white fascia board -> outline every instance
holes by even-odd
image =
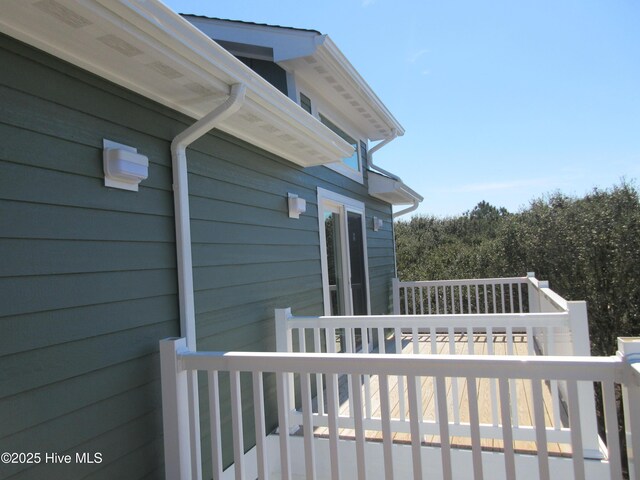
[[[332,68],[336,72],[340,72],[342,77],[354,90],[359,92],[363,96],[367,103],[381,118],[391,129],[395,129],[398,136],[402,136],[405,131],[401,124],[395,118],[367,83],[339,49],[328,35],[324,35],[322,43],[318,47],[316,55]]]
[[[196,119],[201,118],[229,93],[231,84],[242,83],[246,85],[249,102],[260,106],[261,120],[267,123],[273,122],[318,153],[315,159],[309,158],[276,138],[261,141],[259,146],[301,165],[335,162],[351,154],[351,146],[315,119],[266,81],[187,21],[157,0],[148,0],[144,2],[101,0],[57,0],[58,4],[96,20],[86,29],[69,27],[53,17],[45,15],[30,2],[22,0],[6,0],[0,20],[0,31],[171,108]],[[154,82],[145,65],[136,63],[140,57],[161,61],[193,78],[211,90],[211,95],[198,102],[186,101],[175,93],[179,84],[170,85],[165,78]],[[95,45],[96,30],[100,35],[116,33],[150,54],[129,58],[121,58],[112,53],[108,55],[90,50],[89,43]],[[222,124],[221,130],[229,131]]]

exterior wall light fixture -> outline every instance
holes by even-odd
[[[137,149],[129,146],[123,145],[103,138],[103,168],[105,176],[104,181],[104,185],[108,187],[116,188],[133,191],[138,191],[138,186],[140,182],[148,177],[148,157],[137,153]]]
[[[305,199],[301,198],[297,195],[292,193],[288,193],[288,198],[289,218],[299,219],[299,215],[306,212],[306,203]]]
[[[382,219],[374,216],[373,219],[373,229],[374,231],[378,231],[382,228],[384,223]]]

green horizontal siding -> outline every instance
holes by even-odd
[[[176,262],[170,145],[172,138],[194,121],[13,40],[0,35],[0,136],[0,319],[0,451],[102,452],[102,464],[52,470],[45,466],[12,466],[1,475],[16,479],[48,478],[155,478],[164,476],[159,375],[158,340],[179,334]],[[317,315],[323,312],[318,222],[317,190],[318,186],[366,203],[366,214],[372,313],[388,313],[388,294],[394,269],[390,206],[368,197],[366,186],[353,181],[325,167],[303,168],[216,130],[193,144],[188,151],[192,246],[198,341],[200,350],[275,350],[274,309],[291,307],[297,315]],[[149,176],[135,193],[103,187],[102,156],[103,137],[135,147],[150,158]],[[288,218],[287,192],[296,193],[307,200],[307,211],[298,221]],[[244,401],[246,448],[253,445],[253,421],[250,402]],[[265,378],[266,411],[275,412],[274,381],[270,375]],[[385,226],[379,233],[371,230],[372,217],[384,218]],[[204,446],[208,445],[207,408],[202,413]],[[208,448],[202,453],[206,479],[210,473]],[[251,383],[243,377],[243,396],[251,398]],[[230,441],[230,423],[223,424],[223,439]],[[228,393],[224,390],[222,410],[228,413]],[[231,462],[231,451],[225,446],[225,462]],[[274,427],[276,418],[270,414],[267,426]]]

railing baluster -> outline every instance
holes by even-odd
[[[505,468],[506,478],[511,479],[516,479],[513,439],[512,422],[510,416],[509,380],[503,376],[497,381],[499,382],[500,402],[501,417],[503,437],[503,446],[505,462]]]
[[[473,313],[472,310],[471,306],[472,286],[470,283],[468,286],[467,284],[467,313],[469,314]]]
[[[434,327],[430,327],[429,330],[431,345],[431,354],[436,354],[438,353],[437,346],[437,329]]]
[[[371,418],[372,412],[372,403],[370,383],[370,374],[364,374],[363,378],[365,397],[365,414],[367,419]],[[361,333],[362,353],[368,353],[369,349],[368,328],[361,328]]]
[[[289,407],[288,403],[289,398],[287,388],[287,373],[276,373],[276,387],[278,408],[279,436],[281,475],[282,479],[291,480],[290,446],[289,439]]]
[[[389,480],[393,480],[394,476],[393,461],[393,443],[390,418],[389,384],[387,375],[381,374],[379,377],[379,387],[381,418],[381,428],[382,432],[385,473],[385,479]]]
[[[208,378],[209,400],[210,429],[211,435],[212,461],[212,471],[214,478],[222,478],[223,467],[222,456],[221,426],[220,413],[220,397],[219,390],[218,371],[208,371]]]
[[[510,306],[510,310],[509,308],[510,313],[515,313],[514,299],[513,294],[513,284],[511,283],[508,284],[509,288],[509,296],[510,302],[509,300]]]
[[[518,288],[517,286],[518,292],[519,312],[519,313],[523,313],[523,304],[522,291],[523,285],[522,283],[518,283]]]
[[[440,295],[439,290],[441,289],[437,286],[434,286],[435,295],[436,307],[436,311],[435,313],[439,315],[440,314],[439,299]]]
[[[427,293],[428,309],[428,313],[431,314],[432,314],[432,310],[431,291],[431,287],[426,287],[427,289]]]
[[[306,352],[306,345],[305,332],[303,328],[299,328],[297,329],[298,333],[298,342],[299,352],[304,353]]]
[[[316,383],[316,387],[317,409],[319,415],[324,415],[325,411],[324,400],[324,396],[322,395],[323,389],[322,374],[315,374]],[[321,336],[319,328],[313,328],[314,350],[317,354],[322,352],[321,343]]]
[[[455,285],[453,285],[450,287],[451,307],[451,312],[452,314],[456,314],[455,295]]]
[[[613,479],[622,478],[621,455],[620,444],[618,434],[618,422],[615,397],[615,386],[613,381],[602,381],[601,385],[603,397],[607,445],[609,456],[608,454],[611,478]]]
[[[265,415],[264,403],[263,374],[259,371],[252,372],[253,388],[254,417],[256,441],[257,464],[258,476],[259,479],[268,479],[269,473],[266,446],[266,438]],[[215,476],[213,478],[221,478]]]
[[[407,316],[409,314],[408,305],[408,288],[406,287],[404,287],[404,312]]]
[[[488,285],[486,284],[483,285],[484,299],[484,306],[485,308],[483,313],[489,313],[488,308]]]
[[[475,305],[475,312],[472,313],[481,313],[480,299],[479,292],[479,286],[477,283],[474,287],[476,304]]]
[[[561,410],[559,394],[558,381],[556,380],[550,380],[550,386],[552,398],[552,404],[554,424],[554,429],[559,431],[562,427],[561,416]],[[546,355],[551,356],[555,355],[555,344],[553,340],[553,327],[547,327],[545,330],[545,342],[547,346],[547,350],[543,353]]]
[[[466,376],[468,395],[468,403],[470,427],[474,476],[474,480],[483,480],[482,456],[480,430],[480,423],[476,377]]]
[[[406,417],[406,413],[404,393],[404,378],[402,375],[398,375],[397,381],[397,385],[399,405],[399,417],[400,421],[404,421]],[[394,330],[395,342],[396,354],[403,354],[401,328],[395,328]]]
[[[315,479],[315,459],[314,446],[313,417],[310,382],[310,375],[307,373],[301,373],[300,376],[303,425],[305,463],[306,479]]]
[[[416,327],[412,327],[411,331],[412,333],[412,337],[413,353],[415,354],[419,354],[420,350],[418,330]]]
[[[379,353],[384,354],[386,353],[386,341],[385,337],[384,328],[380,326],[377,330],[378,342],[378,347]]]
[[[420,314],[423,315],[424,315],[424,307],[423,288],[421,287],[419,287],[419,295],[420,301],[419,299],[420,305]]]
[[[453,476],[452,472],[451,449],[449,434],[449,424],[447,408],[446,387],[445,378],[438,375],[435,379],[436,386],[437,408],[437,420],[439,428],[441,453],[443,476],[443,480],[452,480]]]
[[[360,380],[360,375],[356,374],[350,374],[351,382],[355,387],[356,384],[359,388],[354,388],[352,400],[354,425],[355,429],[356,451],[356,456],[358,476],[358,480],[366,480],[365,437],[363,423],[363,415],[362,392],[359,386]]]
[[[412,314],[417,314],[416,307],[416,289],[412,287],[411,291],[412,293]]]
[[[443,304],[444,314],[446,315],[448,314],[447,303],[447,291],[446,285],[442,287],[443,295]]]
[[[509,380],[510,390],[510,394],[512,413],[512,421],[514,426],[519,427],[518,403],[517,388],[517,381],[515,378]],[[514,356],[514,347],[513,330],[511,326],[507,326],[505,330],[507,339],[507,355]]]
[[[550,476],[546,427],[544,415],[544,403],[542,391],[541,381],[537,379],[531,380],[532,388],[532,393],[534,413],[534,423],[536,438],[536,449],[538,458],[539,480],[548,480]]]
[[[233,447],[235,475],[236,480],[242,480],[245,478],[244,465],[244,446],[243,429],[242,406],[240,379],[240,371],[230,371],[230,378],[231,407],[233,436]]]
[[[354,386],[352,380],[352,376],[348,374],[347,378],[348,388],[348,399],[347,403],[349,411],[349,416],[352,417],[354,416],[353,400]],[[355,343],[354,340],[354,333],[352,328],[345,328],[345,336],[347,337],[346,346],[346,353],[355,353],[354,350]]]
[[[492,294],[492,298],[493,312],[491,313],[497,313],[496,298],[497,294],[496,289],[496,285],[495,283],[491,285],[493,287],[491,288]]]
[[[532,356],[536,354],[535,351],[535,345],[533,331],[533,327],[528,326],[526,327],[527,343],[527,351],[528,355]]]
[[[331,474],[333,480],[339,480],[340,478],[338,440],[339,442],[338,416],[338,408],[339,404],[338,397],[338,379],[336,374],[328,374],[327,383],[327,396],[328,416],[329,446],[331,465]]]
[[[459,403],[458,380],[457,377],[451,377],[451,397],[453,416],[455,425],[460,423]],[[449,347],[449,353],[453,355],[456,354],[455,336],[455,332],[453,327],[448,327]]]
[[[505,306],[505,284],[499,284],[500,288],[501,304],[501,313],[506,313]]]
[[[582,432],[580,418],[580,409],[577,382],[574,380],[568,380],[567,384],[569,419],[571,434],[571,439],[572,453],[574,472],[574,479],[579,480],[585,478],[584,461],[584,456],[582,440]]]
[[[422,480],[421,443],[420,425],[422,421],[421,411],[418,400],[418,390],[417,385],[419,381],[418,377],[410,374],[407,378],[409,409],[411,442],[411,446],[413,466],[413,476],[415,480]]]
[[[493,426],[499,426],[498,415],[498,398],[497,393],[496,378],[489,378],[490,388],[491,401],[492,415],[492,420]],[[487,341],[487,351],[488,355],[494,355],[493,331],[491,326],[486,329]]]
[[[474,327],[471,326],[467,327],[467,334],[468,354],[472,356],[475,352],[474,345],[474,333],[473,328]]]
[[[458,289],[459,297],[459,313],[464,313],[463,292],[463,285],[459,285]]]

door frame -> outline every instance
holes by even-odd
[[[345,295],[345,310],[348,315],[353,315],[353,300],[351,282],[351,269],[347,234],[348,236],[347,213],[352,212],[362,215],[362,231],[365,278],[367,316],[371,311],[367,244],[365,203],[320,187],[317,189],[319,231],[323,295],[324,315],[331,315],[331,299],[330,295],[325,226],[324,214],[326,210],[340,208],[342,223],[341,233],[342,253],[341,259],[343,271],[348,279],[348,295]]]

